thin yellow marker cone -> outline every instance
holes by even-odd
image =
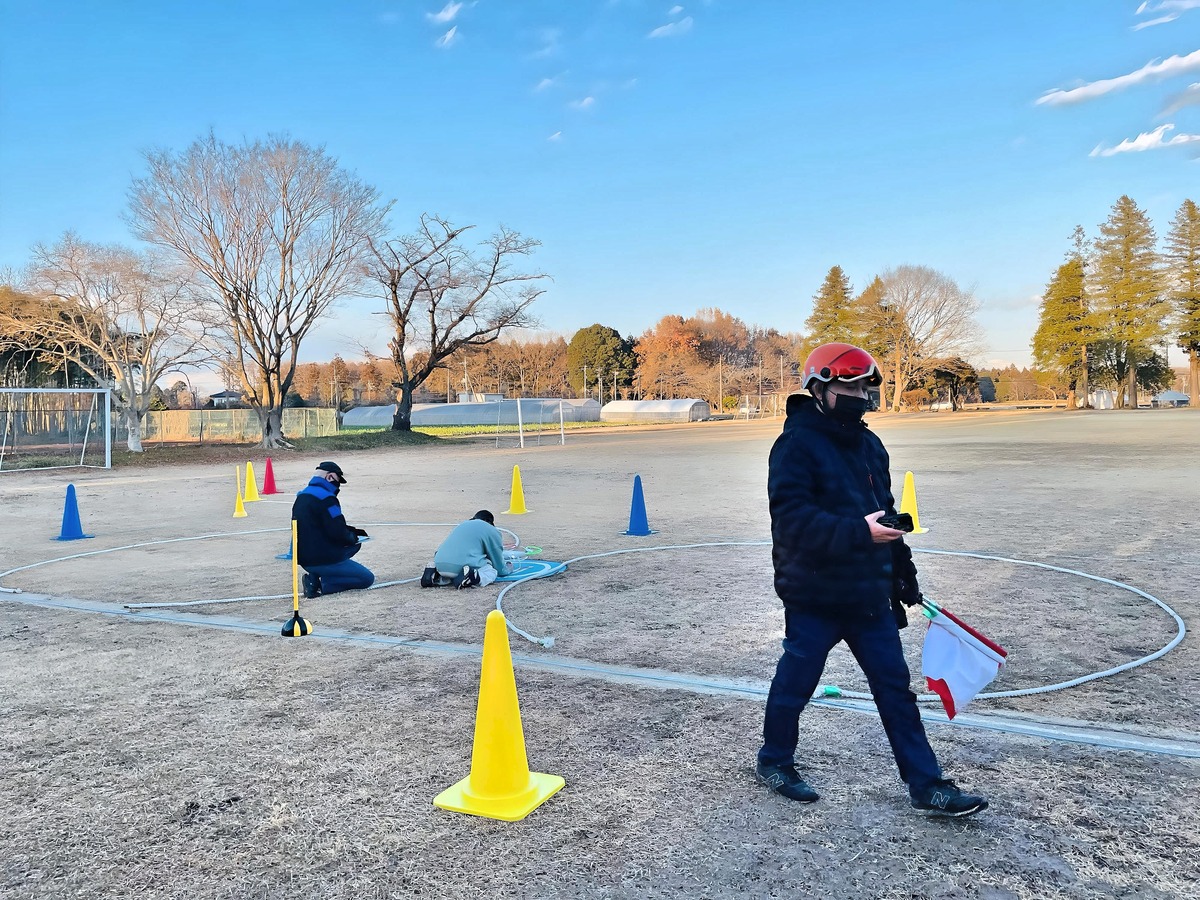
[[[247,462],[246,468],[244,502],[255,502],[260,500],[255,478],[252,462]]]
[[[283,637],[299,637],[306,636],[312,633],[312,627],[310,622],[300,616],[299,607],[299,584],[297,542],[297,521],[292,520],[292,543],[291,547],[293,600],[293,616],[282,626],[281,633]]]
[[[519,466],[514,465],[513,470],[510,506],[503,514],[524,514],[530,511],[525,507],[525,502]]]
[[[470,775],[439,794],[433,801],[436,808],[507,821],[519,821],[565,786],[561,776],[529,772],[505,618],[500,610],[493,610],[487,617]]]
[[[912,517],[914,528],[912,533],[919,534],[927,533],[929,529],[922,527],[920,523],[917,506],[914,477],[912,472],[908,470],[905,474],[900,510],[901,513],[907,513]]]
[[[241,483],[242,477],[240,466],[235,468],[235,483],[237,495],[233,517],[236,518],[246,517],[247,513],[244,507]]]

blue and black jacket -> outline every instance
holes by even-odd
[[[358,552],[361,546],[356,533],[347,525],[334,486],[322,477],[314,476],[306,487],[298,493],[293,505],[292,518],[297,522],[298,564],[302,566],[334,564],[350,558]]]
[[[895,612],[898,623],[903,623],[903,610],[892,603],[893,598],[911,604],[919,599],[916,572],[909,549],[901,539],[883,544],[873,543],[865,516],[881,509],[895,514],[888,455],[879,438],[862,423],[844,425],[823,414],[809,396],[797,394],[788,398],[785,428],[771,450],[767,491],[772,522],[774,581],[776,591],[786,607],[831,615],[872,616]]]

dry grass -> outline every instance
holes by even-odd
[[[316,640],[294,640],[28,607],[0,599],[2,797],[0,893],[16,898],[297,898],[486,897],[1172,898],[1190,896],[1200,872],[1200,840],[1193,825],[1198,762],[1094,749],[953,727],[935,727],[930,735],[949,773],[992,798],[992,810],[966,822],[927,821],[909,810],[877,720],[817,707],[804,714],[803,763],[825,799],[805,807],[763,793],[750,778],[762,706],[749,700],[642,688],[521,667],[517,673],[531,766],[565,776],[568,787],[520,824],[474,819],[433,809],[432,796],[467,773],[477,686],[477,659]],[[920,466],[923,514],[943,547],[1042,559],[1133,581],[1195,618],[1192,534],[1154,519],[1166,497],[1185,507],[1200,498],[1172,467],[1171,432],[1146,434],[1146,417],[1129,436],[1115,416],[1095,457],[1065,453],[1054,422],[963,431],[958,423],[899,423],[887,437],[899,470]],[[466,445],[440,451],[380,451],[341,459],[351,479],[345,501],[355,521],[455,521],[485,504],[501,510],[508,471],[519,461],[532,514],[504,521],[559,560],[619,545],[632,471],[643,474],[656,543],[764,537],[761,479],[770,426],[720,424],[704,429],[603,435],[517,456]],[[510,592],[505,607],[526,630],[556,635],[555,654],[765,682],[775,661],[780,623],[765,548],[609,557]],[[1067,678],[1154,649],[1172,633],[1162,614],[1112,588],[1004,564],[920,556],[925,586],[1006,642],[1014,657],[998,688]],[[85,527],[97,540],[69,546],[50,544],[67,475],[46,473],[9,483],[0,514],[0,550],[13,566],[56,555],[201,532],[283,526],[288,505],[254,505],[250,519],[233,522],[221,472],[201,468],[102,473],[78,480]],[[27,570],[3,580],[28,590],[113,602],[286,591],[287,565],[273,560],[282,533],[153,547]],[[984,706],[1196,736],[1197,661],[1188,641],[1163,661],[1101,684],[1045,697]],[[476,643],[496,590],[455,592],[403,586],[307,603],[316,627]],[[439,530],[379,527],[362,556],[385,579],[417,575]],[[281,625],[286,602],[239,605],[237,615]],[[835,654],[826,680],[861,688],[854,663]],[[281,483],[301,482],[312,460],[276,464]],[[1129,476],[1119,496],[1104,492],[1116,467],[1144,473]],[[997,447],[1033,466],[1013,477]],[[920,635],[911,628],[905,644],[915,656]],[[514,652],[543,653],[514,637]],[[1062,503],[1067,484],[1085,499]]]

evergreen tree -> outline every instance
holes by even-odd
[[[869,285],[854,301],[854,316],[859,325],[857,340],[852,342],[869,352],[878,364],[883,382],[880,386],[880,406],[887,406],[889,377],[895,368],[893,357],[894,349],[889,342],[889,335],[893,331],[885,302],[886,290],[882,280],[877,274]]]
[[[1087,399],[1087,346],[1091,339],[1084,287],[1084,266],[1081,258],[1072,254],[1058,269],[1048,284],[1041,303],[1038,327],[1031,341],[1034,359],[1038,367],[1061,373],[1067,381],[1070,390],[1082,393],[1085,403]]]
[[[632,343],[624,338],[613,328],[596,323],[575,333],[567,347],[566,360],[568,368],[568,382],[577,391],[584,391],[585,366],[588,387],[596,385],[598,376],[602,373],[606,384],[611,383],[613,371],[620,372],[621,383],[628,384],[628,380],[637,368],[637,361],[632,348]]]
[[[1114,206],[1108,220],[1100,226],[1100,234],[1095,243],[1095,266],[1090,278],[1089,292],[1099,335],[1113,345],[1107,358],[1110,373],[1115,381],[1126,384],[1127,398],[1117,391],[1117,406],[1122,408],[1126,399],[1132,408],[1137,408],[1138,373],[1139,363],[1148,361],[1153,354],[1152,348],[1162,343],[1166,336],[1169,307],[1164,291],[1154,229],[1146,213],[1128,196],[1122,196]]]
[[[1192,408],[1200,407],[1200,210],[1195,202],[1189,199],[1184,201],[1175,216],[1165,242],[1165,254],[1172,297],[1179,324],[1178,345],[1189,354],[1189,390]]]
[[[840,266],[834,265],[829,271],[813,300],[812,312],[805,323],[807,338],[805,353],[820,345],[831,342],[856,343],[860,328],[852,300],[852,290],[849,280]]]

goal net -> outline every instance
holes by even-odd
[[[73,467],[110,467],[112,433],[110,395],[105,389],[0,388],[0,472],[21,469]]]

